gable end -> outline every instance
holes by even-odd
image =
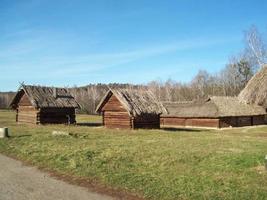
[[[127,112],[127,111],[122,104],[114,94],[112,94],[106,101],[104,105],[101,110],[102,111],[106,111],[121,112]]]

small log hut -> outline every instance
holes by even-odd
[[[72,124],[76,123],[75,114],[75,109],[80,108],[79,104],[75,100],[73,96],[69,93],[67,89],[63,88],[46,87],[38,86],[26,85],[22,84],[20,88],[14,97],[10,104],[10,107],[16,110],[16,122],[22,123],[41,124]]]
[[[162,103],[157,100],[153,93],[147,90],[143,89],[135,90],[137,89],[110,89],[103,98],[97,107],[96,112],[101,113],[103,121],[103,125],[108,128],[116,128],[135,129],[139,128],[156,129],[160,128],[160,116],[162,113],[166,113],[166,110],[162,104]]]

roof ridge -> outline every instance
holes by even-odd
[[[100,112],[104,105],[107,101],[107,98],[110,98],[109,94],[111,93],[115,95],[127,111],[130,114],[135,115],[139,115],[143,113],[155,113],[159,114],[163,113],[167,113],[166,109],[162,104],[154,95],[149,89],[125,88],[116,88],[114,89],[110,89],[102,99],[98,105],[96,111]]]
[[[37,86],[21,84],[21,88],[20,88],[12,101],[11,100],[10,106],[15,106],[15,104],[19,101],[22,96],[20,96],[21,92],[23,91],[24,93],[29,99],[32,105],[37,108],[53,107],[58,108],[66,107],[73,108],[80,108],[80,106],[71,93],[67,88],[56,88],[59,89],[59,94],[57,98],[56,99],[53,95],[53,87],[41,86]]]

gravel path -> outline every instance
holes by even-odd
[[[2,155],[0,153],[0,200],[109,200],[113,199],[113,198],[100,194],[89,191],[85,188],[69,184],[49,176],[47,173],[41,172],[36,168],[23,165],[21,162]]]

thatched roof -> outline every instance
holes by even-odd
[[[186,117],[189,118],[217,118],[221,117],[242,116],[262,115],[266,114],[264,107],[254,105],[250,105],[240,102],[237,97],[216,97],[211,97],[204,101],[177,102],[171,103],[163,103],[167,110],[169,114],[164,116]]]
[[[127,111],[129,114],[135,116],[143,114],[163,114],[161,113],[167,114],[167,112],[161,102],[159,102],[151,91],[144,89],[110,89],[103,98],[99,104],[96,109],[96,112],[101,112],[101,110],[108,100],[112,95],[115,95],[116,97]]]
[[[262,67],[262,68],[259,72],[255,74],[247,84],[246,86],[241,92],[238,97],[240,100],[248,104],[256,104],[264,107],[267,108],[267,65],[266,65]]]
[[[79,104],[75,101],[74,97],[69,93],[67,89],[63,88],[47,87],[40,86],[26,85],[22,84],[20,88],[13,99],[10,104],[10,107],[14,107],[13,108],[17,107],[17,105],[23,94],[26,94],[33,106],[37,108],[80,108]]]

